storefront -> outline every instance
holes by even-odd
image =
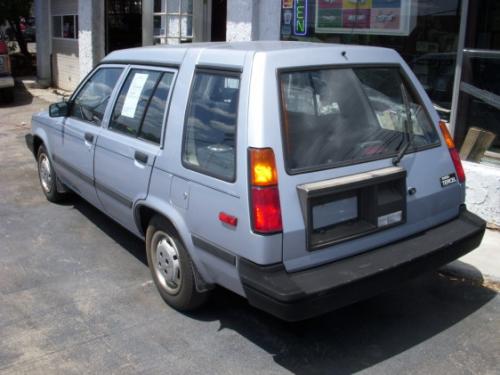
[[[296,40],[335,43],[370,45],[392,48],[398,51],[419,79],[432,101],[441,118],[448,122],[470,178],[467,183],[468,204],[491,223],[500,225],[500,13],[500,1],[493,0],[282,0],[280,35],[281,40]]]
[[[500,125],[500,14],[500,2],[491,0],[474,1],[446,0],[436,1],[422,0],[282,0],[281,40],[301,40],[381,46],[396,49],[415,72],[443,119],[451,120],[457,142],[461,146],[470,127],[475,126],[495,133],[497,137],[490,147],[490,152],[500,152],[500,137],[498,137]],[[454,94],[457,98],[457,105],[452,105]],[[455,79],[458,75],[459,79],[456,86]]]

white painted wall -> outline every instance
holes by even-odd
[[[469,210],[474,213],[480,216],[489,223],[500,226],[500,168],[492,167],[485,165],[464,161],[462,161],[466,175],[466,203]]]
[[[80,71],[78,53],[78,41],[67,39],[52,39],[52,62],[53,82],[55,86],[65,90],[71,91],[75,89],[80,80]]]

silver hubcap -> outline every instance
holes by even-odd
[[[165,233],[161,232],[157,234],[159,237],[156,247],[156,263],[155,268],[157,277],[164,288],[171,294],[176,294],[179,290],[181,286],[181,275],[179,253],[176,245],[173,239]]]
[[[39,171],[40,179],[42,187],[47,193],[50,192],[52,185],[52,176],[50,162],[47,156],[48,155],[43,154],[40,156],[39,165]]]

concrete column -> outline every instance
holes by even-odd
[[[227,41],[273,40],[279,40],[280,34],[280,1],[276,0],[228,0],[227,5],[227,28],[226,37]]]
[[[154,9],[154,4],[153,0],[143,0],[142,3],[142,42],[143,46],[153,45],[154,40],[153,36],[154,28],[154,15],[153,17]]]
[[[43,87],[48,87],[51,83],[52,79],[51,74],[51,31],[50,24],[51,26],[50,9],[50,0],[35,0],[36,33],[37,49],[37,79],[39,84]]]
[[[211,25],[211,22],[209,22],[211,16],[211,12],[208,12],[208,1],[193,0],[193,42],[198,42],[209,41],[210,39],[209,25]]]
[[[79,52],[80,74],[80,78],[85,77],[97,64],[105,56],[105,21],[104,0],[79,0],[78,8],[79,20]]]
[[[258,40],[280,40],[280,29],[281,7],[281,1],[265,0],[259,0],[259,14],[258,18],[259,22],[259,35]]]
[[[235,41],[246,41],[255,40],[258,35],[258,20],[257,22],[258,9],[257,0],[227,0],[227,18],[226,39],[228,42]]]

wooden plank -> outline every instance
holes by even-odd
[[[466,135],[465,139],[460,150],[460,156],[462,160],[467,160],[479,136],[481,129],[474,127],[470,127]]]
[[[468,131],[465,139],[460,151],[460,155],[462,159],[476,162],[480,162],[485,153],[491,146],[496,136],[495,134],[489,131],[479,128],[475,127],[471,127]]]

